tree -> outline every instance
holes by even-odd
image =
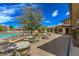
[[[0,29],[1,31],[5,29],[4,28],[1,24],[0,26]]]
[[[49,30],[48,29],[47,27],[43,25],[39,25],[38,28],[39,31],[42,32],[45,30]]]
[[[39,8],[32,8],[31,6],[27,6],[29,7],[24,7],[26,8],[22,9],[22,15],[18,17],[19,21],[19,25],[20,23],[22,28],[23,26],[23,28],[31,30],[31,35],[32,33],[32,31],[36,29],[38,29],[38,28],[43,17]]]

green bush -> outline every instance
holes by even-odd
[[[79,36],[78,38],[79,34],[79,30],[75,29],[73,29],[72,28],[71,33],[74,39],[73,38],[73,42],[74,46],[79,47]]]

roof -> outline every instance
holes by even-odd
[[[58,27],[59,27],[59,25],[57,26],[48,27],[48,29],[54,29]]]
[[[71,19],[69,18],[66,19],[61,21],[62,22],[64,22]]]
[[[59,26],[66,27],[70,27],[72,25],[70,24],[63,24]]]

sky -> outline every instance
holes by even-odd
[[[42,24],[48,27],[53,26],[55,26],[63,24],[61,21],[65,19],[70,17],[69,10],[69,4],[67,3],[31,3],[29,4],[25,3],[27,4],[23,3],[17,3],[19,4],[15,3],[0,3],[0,24],[1,24],[5,26],[10,26],[11,25],[15,27],[15,28],[19,27],[19,24],[17,22],[16,16],[17,17],[21,15],[21,9],[25,7],[23,6],[26,6],[31,5],[34,9],[36,7],[40,7],[41,13],[43,14],[44,18],[41,22],[41,24]]]

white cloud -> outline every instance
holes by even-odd
[[[66,16],[71,14],[68,12],[70,11],[66,12],[65,16],[66,14]]]
[[[0,24],[0,25],[7,26],[9,25],[4,24]]]
[[[48,27],[53,27],[57,25],[55,24],[51,24],[53,25],[49,25]]]
[[[15,21],[11,19],[13,19],[14,18],[10,16],[13,14],[15,14],[15,13],[17,9],[16,7],[14,8],[13,9],[14,4],[13,6],[9,6],[7,9],[7,6],[2,7],[1,5],[0,8],[0,23],[4,23],[10,21]]]
[[[22,8],[20,7],[27,6],[26,4],[22,3],[20,4],[16,4],[8,6],[0,6],[0,15],[1,13],[4,14],[14,14],[15,12],[20,10]]]
[[[47,23],[50,23],[52,21],[47,20],[43,22]]]
[[[0,13],[0,23],[4,23],[10,21],[14,21],[12,19],[14,18],[8,15],[15,13],[14,12],[14,10],[12,9],[4,9],[6,10],[2,10]]]
[[[52,27],[54,25],[48,25],[50,26],[46,26],[48,27]]]
[[[14,19],[12,17],[3,15],[0,15],[0,23],[4,23],[10,21],[14,21],[10,19]]]
[[[10,16],[16,12],[16,8],[13,8],[13,6],[9,6],[7,9],[7,6],[2,7],[1,5],[0,8],[0,23],[4,23],[10,21],[14,21],[12,19],[14,18]]]
[[[52,17],[56,17],[58,14],[58,10],[56,10],[52,13]]]
[[[32,4],[33,9],[34,8],[38,7],[38,5],[34,4]]]
[[[15,12],[16,11],[12,8],[10,9],[5,9],[0,12],[0,14],[8,15],[9,14],[14,14]]]
[[[27,6],[27,4],[23,3],[19,4],[15,4],[8,6],[10,5],[0,6],[0,23],[4,23],[9,21],[13,21],[15,20],[11,20],[15,18],[10,15],[14,15],[16,13],[14,12],[21,11],[19,10],[25,6]],[[36,7],[37,5],[36,4],[32,4],[32,7]]]
[[[34,8],[38,7],[38,5],[37,4],[29,3],[29,5],[30,5]]]
[[[13,8],[17,10],[18,10],[22,7],[26,7],[28,5],[24,3],[20,3],[22,4],[19,4],[15,5],[17,4],[10,6]]]
[[[0,11],[6,9],[6,7],[0,6]]]
[[[62,25],[62,23],[58,23],[58,25]]]

